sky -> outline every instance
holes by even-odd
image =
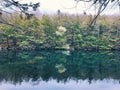
[[[26,3],[32,2],[37,3],[35,2],[40,2],[40,6],[39,11],[43,14],[52,14],[57,13],[58,9],[59,10],[64,13],[77,14],[83,14],[85,11],[89,16],[89,14],[93,14],[97,13],[95,11],[95,6],[92,5],[92,3],[88,3],[87,1],[87,3],[83,2],[80,2],[75,9],[76,2],[73,0],[18,0],[23,3],[28,2]],[[113,6],[115,7],[111,8],[107,8],[102,14],[119,14],[119,10],[118,7]]]

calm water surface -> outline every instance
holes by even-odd
[[[14,51],[12,52],[0,52],[0,90],[119,90],[120,88],[120,52],[116,51],[118,52],[112,51],[113,52],[107,51],[94,52],[82,51],[71,51],[73,52],[67,51],[33,51],[29,52],[21,51]]]

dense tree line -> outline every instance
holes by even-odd
[[[20,27],[24,27],[24,29],[22,29],[14,27],[9,26],[5,24],[0,24],[0,49],[6,50],[15,49],[29,50],[33,49],[37,50],[44,49],[76,49],[81,50],[79,49],[92,50],[109,49],[113,49],[120,50],[120,21],[119,17],[115,16],[100,16],[94,25],[89,26],[89,25],[93,19],[94,17],[91,15],[87,15],[83,16],[83,15],[78,16],[74,15],[70,15],[58,13],[59,14],[53,15],[44,15],[39,18],[33,17],[31,19],[23,18],[19,17],[19,14],[14,14],[7,18],[8,21],[15,25],[19,25]]]

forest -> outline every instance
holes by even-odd
[[[120,50],[120,17],[116,15],[112,16],[108,15],[109,16],[102,15],[98,17],[94,24],[90,25],[89,25],[93,19],[95,17],[92,15],[71,15],[64,13],[57,12],[59,13],[52,15],[42,15],[38,17],[33,16],[32,18],[26,18],[26,17],[16,13],[11,13],[13,14],[8,16],[6,15],[5,15],[0,16],[8,19],[6,20],[12,23],[12,24],[18,26],[23,27],[25,28],[13,27],[12,26],[5,24],[0,24],[0,50],[45,50],[43,49],[50,50],[58,50],[56,49],[63,50]]]
[[[0,90],[119,90],[120,88],[120,26],[120,12],[117,12],[117,14],[112,14],[114,12],[114,8],[116,12],[120,6],[120,0],[63,0],[65,1],[59,0],[0,0]],[[70,13],[68,9],[64,10],[61,8],[56,7],[60,2],[65,4],[66,7],[71,5],[67,2],[71,2],[72,7],[77,13]],[[82,11],[80,8],[84,3],[86,9]],[[49,4],[54,8],[52,12],[49,7]],[[93,12],[89,13],[92,9],[94,9]],[[78,13],[77,11],[78,10],[82,13]],[[89,6],[93,8],[90,9],[89,10]],[[44,13],[41,12],[43,8]],[[51,13],[47,13],[48,10]],[[109,13],[111,9],[111,14]],[[108,12],[107,14],[103,12]],[[64,12],[67,10],[68,12]],[[84,2],[81,4],[79,3]]]

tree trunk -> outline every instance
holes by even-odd
[[[7,38],[7,50],[11,49],[10,48],[9,38],[7,36],[6,40]]]

